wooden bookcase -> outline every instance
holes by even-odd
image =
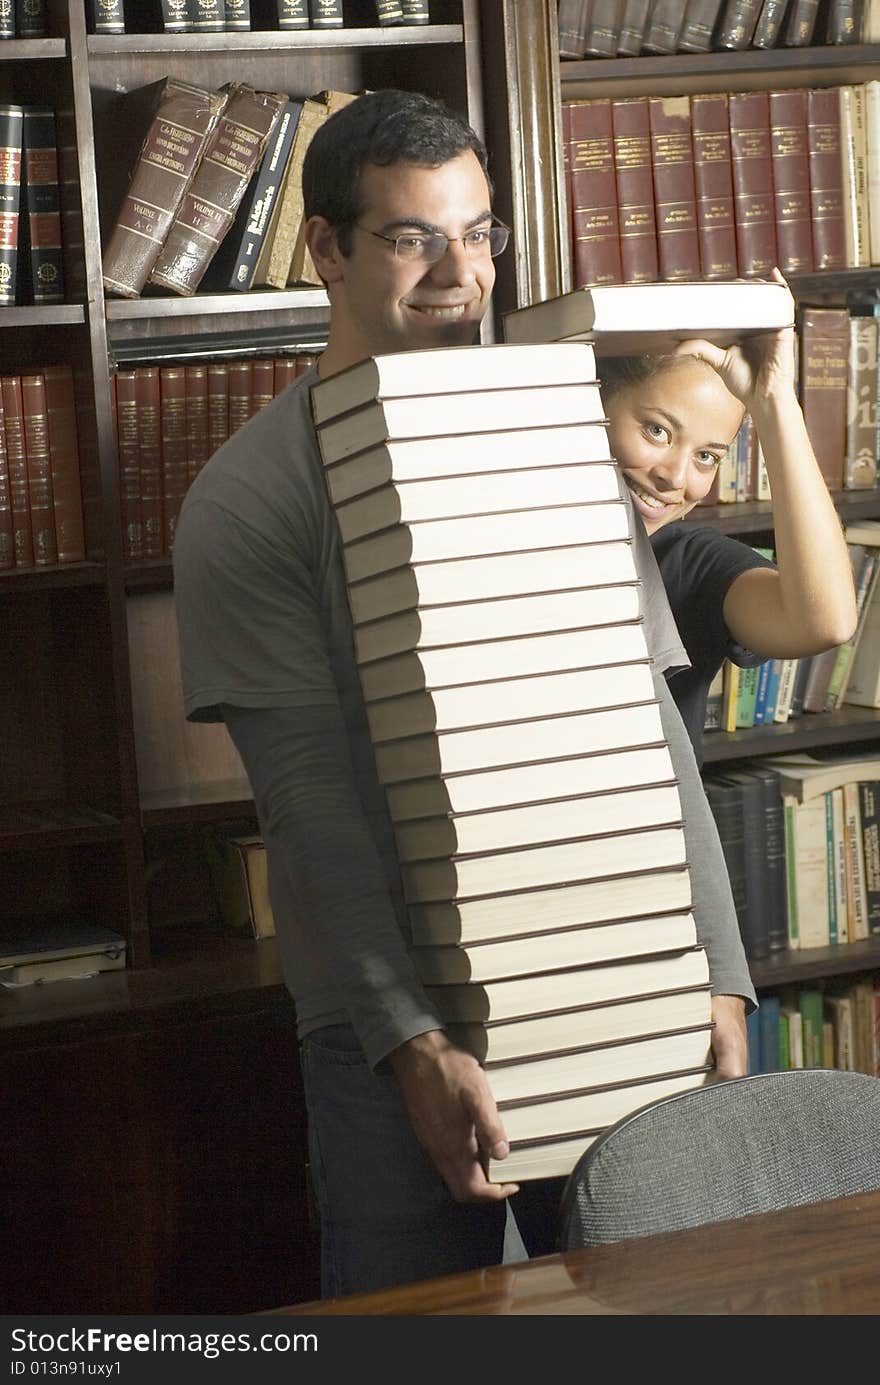
[[[357,91],[395,85],[439,95],[489,138],[498,213],[515,228],[495,304],[502,310],[558,289],[557,235],[548,235],[542,157],[553,109],[550,23],[541,10],[523,43],[521,10],[501,0],[432,0],[430,26],[200,35],[87,33],[86,0],[50,0],[50,38],[0,44],[0,97],[11,102],[52,102],[58,121],[68,302],[56,307],[3,309],[0,372],[65,361],[75,369],[89,560],[71,567],[0,573],[0,744],[0,932],[62,912],[80,912],[126,935],[127,971],[0,995],[0,1092],[17,1120],[4,1123],[0,1152],[16,1220],[4,1247],[0,1294],[6,1312],[237,1312],[310,1298],[318,1292],[316,1237],[307,1194],[305,1135],[292,1003],[284,987],[274,939],[260,943],[179,926],[209,907],[187,843],[206,824],[254,826],[249,790],[223,728],[185,726],[173,624],[170,562],[124,564],[109,372],[115,362],[158,361],[190,351],[207,356],[221,339],[292,346],[319,342],[327,324],[327,295],[316,289],[104,299],[100,255],[146,127],[126,116],[126,96],[170,74],[212,88],[234,78],[301,97],[327,88]],[[127,26],[133,28],[139,0],[126,0]]]
[[[556,58],[560,100],[578,98],[616,98],[835,85],[864,82],[876,76],[880,62],[880,44],[782,49],[573,61]],[[757,757],[836,745],[842,751],[880,741],[880,711],[848,706],[835,713],[807,715],[784,724],[728,733],[712,731],[704,740],[704,762],[707,768]],[[863,943],[782,954],[750,964],[758,990],[880,969],[880,937]],[[850,293],[880,293],[880,268],[863,269],[792,276],[789,283],[798,300],[818,305],[844,305]],[[772,510],[769,502],[751,502],[697,509],[688,520],[753,542],[772,542]],[[834,501],[843,521],[880,516],[880,490],[840,493]],[[571,288],[570,246],[566,232],[560,257],[564,290]],[[555,133],[557,150],[561,148],[561,126]],[[561,225],[567,227],[567,211],[562,212]]]

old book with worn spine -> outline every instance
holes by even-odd
[[[21,195],[21,179],[23,132],[23,108],[18,105],[0,105],[0,307],[14,305],[16,301]]]
[[[843,487],[847,402],[847,364],[849,348],[849,312],[845,309],[803,307],[800,323],[800,387],[801,403],[811,442],[829,491],[838,492]]]
[[[844,220],[844,168],[841,141],[840,107],[837,88],[810,88],[807,93],[807,133],[810,187],[810,213],[813,246],[814,268],[818,270],[842,269],[846,266],[846,234]]]
[[[778,266],[785,275],[811,272],[814,266],[810,196],[810,176],[807,125],[807,92],[802,89],[769,91],[768,95],[770,124],[770,135]]]
[[[159,84],[154,114],[104,253],[103,280],[106,292],[131,298],[138,297],[145,286],[207,143],[228,99],[228,91],[214,92],[170,77]]]
[[[33,567],[34,557],[29,500],[21,377],[16,374],[0,378],[0,392],[2,396],[4,427],[15,557],[15,567]]]
[[[667,282],[699,280],[701,271],[693,160],[690,98],[686,95],[677,97],[649,97],[652,156],[660,277]]]
[[[51,107],[25,106],[24,110],[23,127],[24,200],[28,221],[30,284],[30,296],[35,304],[62,302],[65,295],[62,250],[59,174],[54,112]]]
[[[65,365],[43,366],[48,424],[52,490],[58,562],[62,564],[84,561],[85,556],[85,541],[77,426],[75,388],[72,367]]]
[[[149,282],[189,297],[196,291],[212,258],[232,224],[245,190],[261,160],[272,132],[288,99],[285,93],[258,91],[245,84],[231,84],[228,101],[206,143],[201,161],[185,193],[149,278]]]
[[[57,550],[52,493],[48,425],[45,385],[42,374],[32,372],[21,375],[21,388],[28,489],[34,562],[36,566],[51,566],[57,562]]]
[[[771,154],[769,105],[766,91],[730,93],[728,100],[739,274],[745,278],[768,278],[777,261],[772,158]]]

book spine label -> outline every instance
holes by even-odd
[[[430,23],[429,0],[401,0],[401,5],[404,23],[408,25],[421,25]]]
[[[715,45],[719,50],[741,50],[749,47],[757,23],[761,0],[727,0],[727,4],[719,27]]]
[[[832,45],[859,43],[862,18],[862,0],[830,0],[827,19],[825,42]]]
[[[141,489],[137,387],[137,373],[133,368],[116,371],[115,380],[117,447],[122,522],[123,555],[126,560],[139,561],[144,555],[144,544]]]
[[[104,256],[103,277],[106,290],[128,297],[137,297],[146,283],[204,149],[207,139],[227,101],[227,94],[193,88],[170,79],[165,83],[158,110],[143,144],[131,184],[120,209]]]
[[[877,483],[877,463],[876,448],[877,414],[878,325],[874,317],[852,316],[850,320],[850,334],[847,382],[846,440],[843,483],[845,489],[872,489]]]
[[[138,367],[136,371],[136,386],[141,512],[143,528],[143,557],[148,558],[162,557],[163,552],[162,477],[160,404],[161,400],[159,367]]]
[[[160,7],[161,21],[164,32],[173,33],[192,32],[193,28],[192,19],[190,11],[190,0],[161,0]]]
[[[849,315],[845,309],[826,309],[804,308],[801,319],[801,402],[811,442],[828,488],[833,492],[842,489],[846,425],[847,364],[849,343]]]
[[[764,0],[752,40],[752,47],[759,49],[767,49],[775,46],[780,34],[782,23],[788,0]]]
[[[230,436],[234,433],[250,418],[252,411],[252,378],[251,361],[231,361],[228,366],[228,423]]]
[[[209,458],[208,421],[208,370],[206,365],[195,364],[185,366],[186,398],[186,465],[188,484],[192,481]]]
[[[344,22],[342,0],[308,0],[311,28],[318,29],[342,27]]]
[[[622,277],[624,283],[655,282],[659,274],[651,160],[650,128],[647,97],[612,102],[612,118]]]
[[[42,109],[24,109],[24,134],[25,197],[28,215],[30,247],[31,287],[34,304],[64,301],[64,295],[58,159],[53,110]]]
[[[649,98],[649,108],[660,275],[664,281],[695,280],[701,276],[692,147],[690,102],[688,96],[676,97]]]
[[[737,272],[737,256],[727,95],[721,94],[694,97],[691,102],[693,134],[694,174],[702,278],[710,280],[735,279]]]
[[[590,11],[590,20],[586,38],[585,53],[598,56],[616,56],[618,43],[620,15],[620,6],[617,0],[592,0]]]
[[[160,368],[160,424],[162,503],[162,532],[163,552],[169,555],[172,551],[178,516],[188,483],[186,425],[186,392],[185,367],[178,366]]]
[[[710,50],[714,28],[721,8],[722,0],[689,0],[678,45],[679,51],[690,52],[706,52]]]
[[[815,26],[819,0],[792,0],[785,28],[783,47],[800,47],[809,45],[812,39]]]
[[[0,41],[15,38],[15,11],[14,0],[0,0]]]
[[[5,436],[16,567],[33,567],[32,533],[29,500],[21,380],[20,376],[4,376],[0,382],[3,407]]]
[[[225,31],[232,32],[250,31],[251,27],[251,7],[250,0],[225,0]]]
[[[48,5],[47,0],[16,0],[16,10],[17,38],[34,38],[45,37],[48,33]]]
[[[308,0],[276,0],[276,17],[279,30],[291,30],[308,29],[310,25],[308,5]]]
[[[610,100],[571,102],[570,182],[572,197],[572,226],[575,287],[621,282],[622,274],[611,109]]]
[[[13,306],[16,298],[23,136],[23,111],[21,106],[0,106],[0,306]]]
[[[48,426],[51,480],[58,563],[64,564],[83,561],[85,557],[85,543],[76,413],[75,383],[71,366],[60,365],[43,368]]]
[[[374,0],[377,22],[380,27],[399,24],[403,19],[403,11],[399,0]]]
[[[810,187],[811,221],[815,270],[840,269],[846,266],[846,246],[843,199],[843,165],[839,102],[837,88],[817,88],[807,91],[807,129]]]
[[[282,111],[253,184],[253,192],[248,207],[245,227],[241,235],[228,285],[233,290],[246,291],[251,288],[261,248],[281,189],[284,173],[291,150],[301,103],[288,101]]]
[[[125,32],[124,0],[92,0],[93,30],[94,34],[120,34]]]
[[[0,396],[0,569],[14,568],[15,560],[14,531],[9,480],[9,470],[3,419],[2,396]]]
[[[57,562],[57,551],[51,483],[51,471],[45,386],[42,374],[22,374],[21,383],[29,505],[30,510],[34,565],[39,566],[51,566]]]
[[[158,256],[149,281],[188,296],[195,292],[213,255],[230,225],[249,181],[262,156],[274,125],[287,98],[282,94],[257,92],[247,86],[235,91],[208,140],[202,160],[181,202],[180,207]]]
[[[768,98],[766,92],[731,93],[728,102],[739,273],[741,277],[768,278],[777,260]]]
[[[778,265],[784,274],[812,272],[813,267],[809,157],[807,133],[807,94],[805,90],[770,91],[769,98],[771,150]]]
[[[187,0],[187,9],[191,31],[198,33],[223,32],[225,26],[225,5],[224,0]]]

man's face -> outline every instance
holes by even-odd
[[[475,341],[480,322],[488,308],[495,277],[494,264],[488,252],[471,258],[459,238],[466,233],[491,224],[490,196],[486,178],[473,151],[467,151],[436,168],[407,164],[364,167],[360,185],[362,209],[357,226],[352,230],[350,255],[338,260],[339,278],[330,284],[333,344],[352,362],[374,354],[435,347],[467,345]],[[407,232],[442,232],[450,241],[446,254],[434,264],[397,257],[394,245],[367,232],[394,238]]]

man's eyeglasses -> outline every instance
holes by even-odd
[[[453,241],[461,241],[469,258],[498,257],[507,246],[511,229],[501,223],[473,229],[461,237],[449,237],[439,232],[407,232],[394,236],[388,236],[355,223],[355,228],[394,246],[396,257],[405,261],[418,262],[428,265],[436,263],[444,257]]]

